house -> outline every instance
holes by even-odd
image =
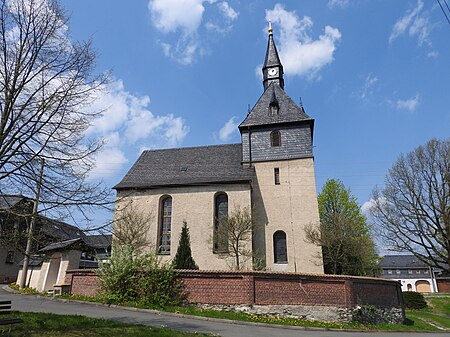
[[[23,258],[27,239],[27,230],[31,217],[33,206],[33,200],[21,195],[0,195],[0,282],[15,282],[20,268],[19,263]],[[84,235],[80,229],[60,221],[54,220],[42,215],[38,214],[36,219],[35,230],[33,235],[32,252],[35,253],[46,246],[52,243],[80,237]]]
[[[246,243],[246,248],[254,254],[245,263],[245,268],[250,269],[262,263],[268,270],[298,272],[323,273],[320,247],[305,242],[304,226],[319,223],[314,170],[313,141],[314,119],[308,116],[302,106],[298,106],[285,92],[283,68],[270,27],[264,64],[262,68],[264,92],[240,125],[241,143],[235,144],[154,150],[144,151],[122,180],[115,187],[117,195],[115,220],[130,203],[136,211],[152,218],[148,237],[157,253],[166,261],[173,259],[177,249],[177,244],[183,221],[187,222],[190,231],[192,254],[200,269],[218,270],[233,267],[233,262],[217,236],[222,219],[238,209],[247,209],[251,211],[253,222],[252,240]]]
[[[382,278],[398,280],[401,283],[402,291],[412,291],[425,293],[434,292],[438,292],[438,287],[436,277],[439,271],[435,268],[431,268],[430,266],[411,254],[408,255],[387,255],[383,257],[379,264],[382,271]]]
[[[72,269],[92,269],[98,267],[98,261],[106,258],[111,253],[111,235],[92,235],[88,236],[83,233],[78,237],[76,237],[62,241],[52,243],[41,249],[35,255],[30,258],[29,266],[25,286],[33,288],[40,292],[53,292],[55,289],[55,285],[63,285],[67,270]],[[19,269],[17,279],[20,280],[23,271]],[[23,266],[23,261],[18,265]]]

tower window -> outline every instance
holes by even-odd
[[[280,183],[280,169],[278,168],[274,168],[274,181],[275,185],[279,185]]]
[[[215,199],[214,221],[213,246],[213,252],[217,253],[224,252],[228,251],[228,239],[227,235],[220,226],[221,226],[222,222],[227,218],[228,214],[228,197],[226,193],[221,192],[221,193],[216,194]]]
[[[280,131],[272,131],[270,135],[271,146],[273,147],[277,147],[281,146],[281,135]]]
[[[281,231],[276,231],[273,236],[274,254],[274,263],[287,263],[288,261],[287,255],[286,234],[285,232],[280,230]]]
[[[269,116],[274,116],[279,114],[279,106],[276,102],[274,103],[270,103],[269,108]]]
[[[159,254],[170,254],[171,238],[171,229],[172,207],[172,198],[169,196],[167,196],[162,199],[161,204],[160,226],[159,241],[159,251],[158,249]]]

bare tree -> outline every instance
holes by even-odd
[[[370,210],[372,217],[376,222],[379,233],[390,250],[401,252],[409,252],[413,254],[419,259],[434,267],[450,270],[450,139],[444,140],[433,139],[406,155],[401,155],[389,171],[385,179],[385,187],[381,189],[375,189],[373,193],[373,204]]]
[[[90,105],[105,82],[105,75],[92,76],[95,58],[90,42],[72,42],[68,33],[67,19],[57,0],[2,0],[0,6],[0,189],[1,193],[10,192],[34,196],[42,160],[45,162],[39,202],[39,212],[53,211],[59,215],[69,215],[76,211],[87,218],[90,210],[97,206],[103,207],[109,205],[109,192],[98,183],[88,182],[88,176],[94,164],[94,155],[102,145],[102,140],[88,139],[86,132],[92,121],[100,114],[91,110]]]
[[[149,233],[151,224],[154,219],[154,217],[152,213],[140,211],[130,202],[120,209],[116,210],[114,223],[113,224],[113,249],[125,248],[130,252],[132,256],[138,256],[144,253],[146,249],[150,248],[152,246],[149,238]]]
[[[217,229],[215,232],[215,236],[214,240],[219,243],[220,248],[220,254],[224,257],[229,257],[233,258],[235,269],[239,270],[243,268],[243,263],[253,256],[253,252],[248,247],[252,240],[253,224],[251,214],[248,208],[236,208],[229,216],[221,220]]]

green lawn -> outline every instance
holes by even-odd
[[[0,326],[0,336],[23,337],[110,337],[114,336],[129,337],[188,337],[211,336],[203,334],[179,332],[164,328],[157,328],[138,325],[125,324],[108,320],[90,318],[72,315],[71,316],[42,313],[34,313],[14,312],[11,316],[23,319],[24,323],[12,325],[11,334],[7,334],[8,330],[8,326]]]

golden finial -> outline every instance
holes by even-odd
[[[273,31],[272,26],[271,20],[269,20],[268,23],[269,23],[269,27],[268,30],[269,34],[272,34]]]

